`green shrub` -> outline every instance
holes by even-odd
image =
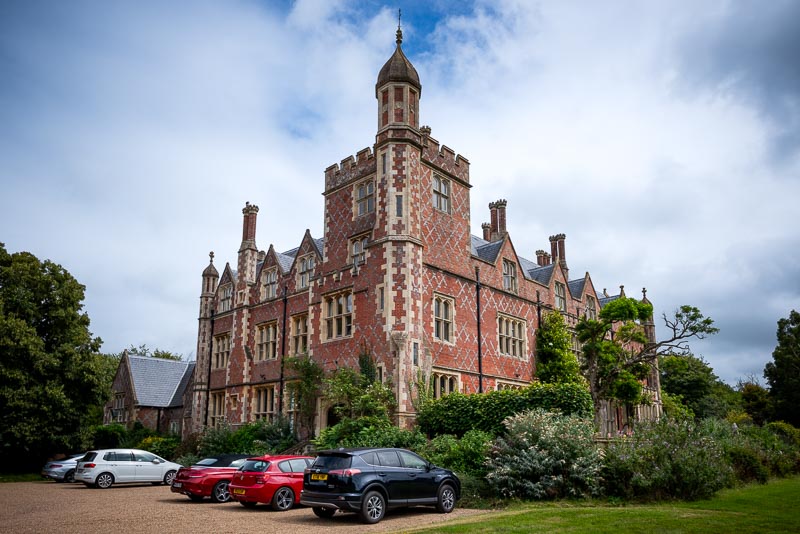
[[[155,436],[151,436],[144,439],[135,446],[134,448],[145,450],[164,458],[170,460],[175,457],[175,452],[179,444],[179,439],[175,436],[163,437]]]
[[[731,467],[719,440],[715,438],[714,431],[722,432],[721,427],[711,427],[686,420],[664,419],[653,423],[640,423],[632,436],[614,440],[605,451],[602,472],[607,496],[648,500],[675,499],[691,500],[710,497],[733,479]]]
[[[98,449],[115,448],[120,446],[127,435],[127,431],[126,427],[120,424],[114,423],[114,424],[94,426],[93,439],[93,443],[90,448]]]
[[[174,461],[179,464],[185,467],[188,467],[196,463],[201,459],[199,456],[192,454],[185,454],[177,457]]]
[[[765,428],[777,436],[783,439],[789,446],[800,447],[800,429],[796,428],[792,425],[783,421],[769,422],[765,427]]]
[[[430,436],[449,434],[461,437],[469,430],[482,430],[496,436],[506,431],[503,422],[509,416],[528,410],[538,408],[589,417],[593,415],[593,404],[589,393],[585,386],[573,383],[559,384],[545,384],[535,383],[523,389],[494,391],[488,393],[467,395],[456,393],[450,394],[438,399],[426,401],[421,407],[417,415],[417,423],[422,432]]]
[[[492,486],[488,482],[484,476],[476,476],[460,472],[457,472],[458,476],[461,482],[461,498],[458,504],[460,508],[495,508],[504,504],[504,502],[500,497]]]
[[[204,457],[229,453],[237,453],[237,442],[235,437],[235,433],[228,424],[222,424],[216,427],[208,427],[200,437],[198,449],[198,455]]]
[[[506,435],[495,440],[488,465],[487,481],[502,497],[528,499],[547,499],[565,497],[583,497],[600,494],[600,480],[601,458],[593,441],[594,425],[592,420],[573,415],[564,415],[537,409],[509,417],[505,422],[507,429]]]
[[[751,448],[740,446],[734,446],[727,450],[726,453],[736,476],[739,481],[746,482],[753,482],[766,483],[769,477],[769,471],[762,463],[757,453]]]
[[[448,434],[435,437],[422,448],[416,451],[436,465],[450,469],[459,473],[479,477],[485,476],[487,470],[486,465],[491,447],[492,434],[478,430],[470,430],[460,439]]]
[[[335,425],[321,431],[319,437],[313,441],[315,446],[318,450],[330,449],[342,447],[398,447],[416,450],[422,447],[427,439],[417,429],[411,430],[401,429],[392,424],[388,417],[372,416],[354,419],[346,418]]]

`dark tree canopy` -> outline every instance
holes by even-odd
[[[182,361],[182,355],[163,350],[157,349],[152,350],[144,344],[138,346],[132,345],[127,350],[128,354],[142,356],[172,360],[177,361]],[[121,357],[121,353],[117,356]]]
[[[38,461],[40,456],[56,450],[65,450],[74,447],[80,427],[90,408],[104,402],[107,394],[102,376],[102,361],[98,356],[101,340],[92,336],[89,330],[89,317],[83,310],[84,288],[62,267],[50,261],[41,261],[28,252],[9,254],[0,242],[0,367],[0,434],[2,441],[1,458],[14,457],[17,463],[23,458]]]
[[[715,417],[724,418],[735,406],[731,399],[736,396],[733,388],[721,382],[706,361],[691,354],[682,354],[668,353],[659,358],[660,379],[662,391],[680,399],[685,406],[690,409],[693,415],[698,418]]]
[[[783,318],[778,321],[777,336],[777,345],[773,352],[773,361],[766,364],[764,375],[768,382],[774,406],[774,417],[796,426],[800,426],[800,362],[800,313],[792,309],[788,318]]]

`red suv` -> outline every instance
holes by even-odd
[[[299,503],[299,498],[303,483],[303,472],[313,462],[313,457],[289,455],[279,455],[273,456],[266,456],[248,459],[233,476],[229,488],[232,498],[245,507],[254,507],[258,503],[270,503],[273,509],[277,511],[283,511],[291,509],[294,505]]]

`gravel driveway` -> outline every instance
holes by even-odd
[[[278,533],[299,534],[307,532],[349,532],[401,532],[461,518],[483,512],[457,508],[450,514],[439,514],[432,507],[390,511],[378,525],[366,525],[359,522],[356,514],[338,514],[329,520],[318,519],[308,508],[302,507],[281,513],[275,512],[263,504],[253,509],[246,509],[236,503],[214,504],[207,500],[195,504],[185,496],[173,493],[166,486],[138,485],[122,485],[103,490],[88,488],[81,484],[61,484],[43,481],[0,484],[0,532],[28,533],[79,532],[83,534],[146,533],[164,534],[178,532],[211,533]]]

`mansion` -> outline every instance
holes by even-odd
[[[185,396],[184,434],[225,422],[234,426],[283,413],[291,417],[298,408],[286,386],[296,377],[284,363],[287,357],[306,354],[330,373],[343,366],[358,369],[358,354],[368,349],[376,362],[378,378],[393,387],[397,402],[396,423],[406,427],[415,419],[415,381],[422,376],[436,398],[453,392],[472,393],[527,386],[536,378],[536,332],[543,315],[557,309],[572,328],[582,316],[596,317],[603,304],[616,297],[598,291],[588,273],[570,277],[564,234],[555,232],[531,260],[518,255],[506,228],[508,201],[490,202],[480,237],[471,234],[469,161],[432,137],[430,127],[420,125],[421,84],[417,71],[402,51],[402,32],[398,29],[396,50],[378,74],[375,92],[377,103],[377,132],[374,144],[324,171],[324,235],[316,238],[307,231],[297,247],[287,251],[259,250],[256,240],[258,206],[248,203],[243,208],[243,230],[236,268],[226,265],[219,273],[212,260],[202,274],[195,376]],[[319,399],[313,425],[300,433],[316,435],[332,421],[332,410]],[[609,429],[621,428],[626,418],[623,410],[611,406],[603,416]],[[655,402],[639,409],[661,411],[657,372],[647,386]]]

